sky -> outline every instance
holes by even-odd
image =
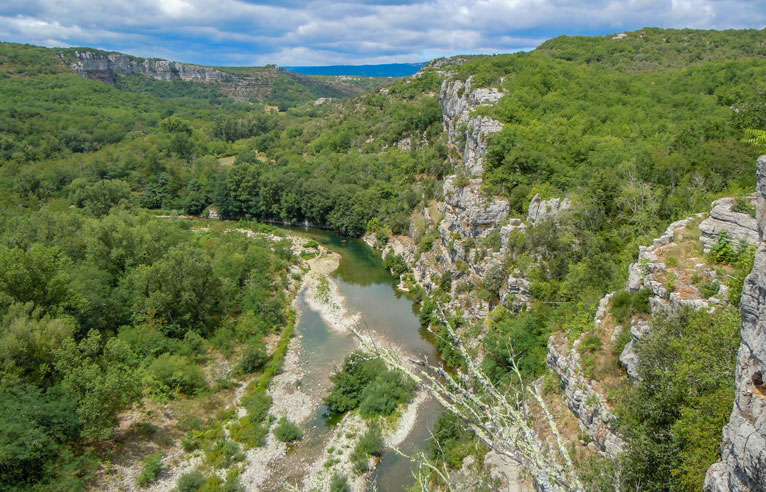
[[[190,63],[236,66],[366,64],[426,61],[437,57],[473,53],[481,54],[504,53],[531,49],[547,39],[561,35],[602,35],[647,27],[721,29],[764,28],[766,24],[766,0],[422,0],[366,0],[351,2],[285,0],[0,0],[0,40],[55,47],[86,46],[147,57],[156,57]]]

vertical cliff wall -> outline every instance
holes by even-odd
[[[734,406],[729,421],[723,430],[722,459],[708,470],[704,488],[709,492],[738,491],[766,491],[766,396],[758,386],[759,373],[766,379],[766,155],[758,159],[757,174],[757,223],[759,242],[752,271],[746,279],[742,292],[741,303],[742,324],[741,329],[742,342],[739,349],[735,378],[736,390]]]

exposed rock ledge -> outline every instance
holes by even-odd
[[[736,200],[733,196],[714,201],[708,218],[703,221],[699,227],[702,234],[700,239],[703,245],[704,252],[708,253],[718,242],[723,232],[726,232],[730,242],[744,241],[750,244],[757,244],[759,239],[756,219],[748,214],[733,211],[732,208]],[[749,198],[754,201],[756,197]]]
[[[703,488],[709,492],[740,491],[766,491],[766,397],[752,385],[752,377],[758,371],[766,374],[766,244],[763,240],[766,227],[766,155],[758,159],[757,174],[757,226],[760,240],[752,271],[745,281],[741,299],[742,326],[741,331],[742,342],[738,351],[738,358],[735,376],[736,394],[730,421],[723,429],[722,460],[709,468]]]
[[[625,444],[623,438],[611,427],[616,417],[611,411],[603,396],[594,385],[594,381],[587,379],[583,374],[579,349],[580,343],[589,332],[588,331],[574,342],[572,348],[567,350],[568,340],[560,334],[551,336],[548,342],[547,364],[559,377],[562,383],[566,404],[579,421],[580,426],[587,434],[596,446],[600,455],[613,458],[622,452]],[[614,293],[610,293],[601,299],[594,321],[595,328],[600,325],[606,315],[608,304]]]

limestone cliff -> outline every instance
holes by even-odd
[[[362,92],[371,84],[367,79],[359,77],[332,77],[319,79],[300,74],[275,66],[251,68],[236,74],[231,73],[212,67],[175,62],[166,60],[141,58],[114,52],[86,49],[69,49],[61,51],[59,55],[62,61],[68,65],[73,72],[83,77],[111,84],[115,84],[119,77],[139,74],[156,80],[169,81],[181,80],[209,84],[219,87],[222,93],[237,100],[246,100],[253,99],[266,101],[275,96],[274,92],[275,82],[280,81],[282,86],[290,86],[293,90],[300,89],[307,100],[354,95]]]
[[[766,491],[766,396],[753,383],[755,373],[766,374],[766,241],[766,155],[758,158],[757,177],[757,226],[759,237],[759,244],[752,271],[746,279],[742,292],[741,303],[742,324],[740,330],[742,341],[739,349],[735,378],[736,389],[734,406],[728,424],[723,428],[722,461],[715,464],[708,470],[704,487],[708,492],[739,491]]]
[[[461,147],[463,158],[462,165],[471,177],[481,177],[484,171],[483,160],[487,150],[487,138],[502,130],[503,125],[500,121],[484,116],[474,115],[474,111],[477,107],[495,104],[504,94],[494,88],[479,88],[472,90],[472,80],[470,76],[465,82],[458,80],[451,81],[445,80],[441,88],[441,97],[444,126],[450,145]],[[464,138],[464,144],[460,144]]]

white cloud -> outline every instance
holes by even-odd
[[[762,28],[766,22],[766,5],[756,0],[453,0],[337,2],[325,0],[293,1],[217,0],[136,0],[129,2],[113,0],[29,0],[20,5],[14,0],[0,0],[0,36],[3,40],[50,45],[90,45],[147,56],[162,56],[189,62],[228,64],[256,64],[275,63],[289,65],[351,63],[376,63],[392,61],[420,61],[435,54],[508,52],[532,47],[557,34],[606,33],[651,26],[707,28]]]

